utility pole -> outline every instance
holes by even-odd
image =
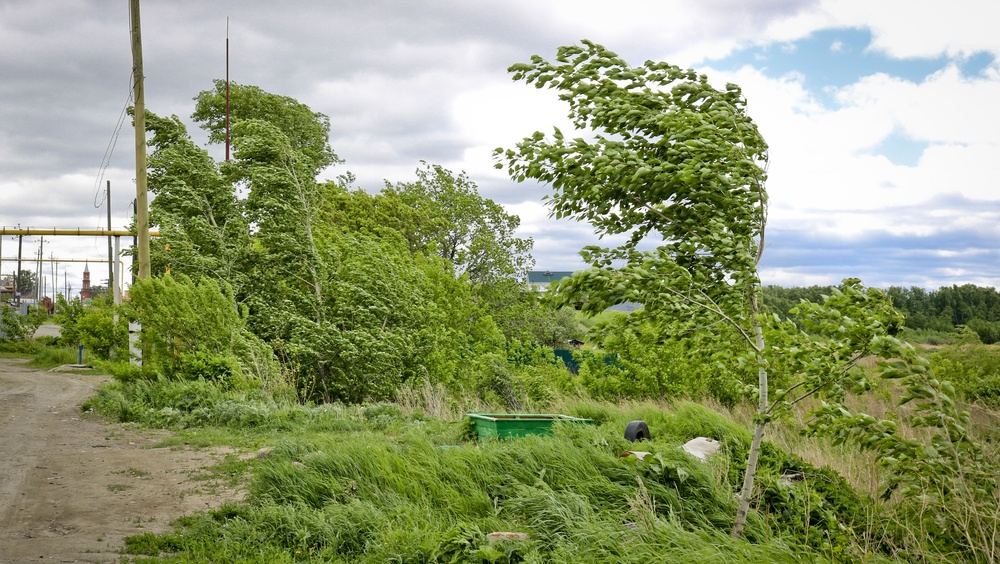
[[[136,187],[136,224],[138,240],[138,278],[143,279],[150,278],[150,260],[146,162],[146,144],[144,114],[144,87],[139,0],[130,0],[131,31],[133,59],[135,115]]]
[[[20,307],[20,287],[19,280],[21,272],[23,244],[23,235],[19,235],[18,242],[18,249],[17,270],[15,274],[15,280],[14,284],[15,294],[15,300],[18,307]]]
[[[225,148],[225,161],[230,162],[230,91],[229,68],[229,19],[227,16],[226,49],[226,96],[225,127],[226,131]]]
[[[40,238],[38,254],[37,271],[35,285],[35,305],[37,306],[39,301],[41,298],[40,290],[44,291],[43,283],[42,279],[43,275],[42,265],[44,242],[44,237]]]
[[[114,292],[117,281],[114,276],[114,268],[116,257],[113,253],[113,241],[112,235],[108,234],[108,252],[109,284],[108,288],[110,295],[114,295]],[[106,198],[108,227],[109,233],[112,229],[111,218],[112,211],[111,198],[111,185],[110,180],[107,180]]]

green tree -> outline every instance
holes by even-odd
[[[536,296],[524,286],[523,280],[534,263],[530,253],[533,241],[515,236],[520,218],[509,214],[497,203],[480,195],[476,184],[464,174],[456,174],[441,166],[424,163],[423,168],[417,170],[417,181],[388,183],[380,193],[372,195],[360,190],[352,191],[342,190],[328,198],[322,222],[338,226],[348,232],[370,233],[380,237],[402,235],[413,255],[438,256],[448,263],[454,275],[472,285],[475,300],[483,305],[482,311],[490,315],[508,339],[529,340],[546,331],[536,328],[548,323],[549,309],[540,307]]]
[[[302,398],[318,401],[388,399],[402,383],[420,379],[462,390],[488,370],[477,360],[488,353],[503,360],[508,338],[528,340],[544,314],[534,295],[524,290],[521,280],[531,265],[531,241],[514,236],[519,220],[480,194],[468,176],[424,163],[415,182],[388,184],[379,195],[349,190],[353,178],[348,172],[332,181],[318,182],[317,173],[340,161],[329,145],[329,120],[293,99],[238,84],[231,91],[231,161],[219,164],[193,142],[178,118],[146,117],[151,132],[150,185],[155,194],[152,216],[164,235],[154,246],[155,270],[188,276],[198,285],[208,278],[231,285],[235,302],[247,308],[246,327],[272,345],[288,374],[294,375]],[[218,81],[213,89],[198,94],[193,118],[207,130],[212,144],[225,141],[224,84]],[[188,370],[171,364],[166,371]]]
[[[149,143],[153,150],[148,160],[149,189],[154,195],[151,205],[150,223],[159,227],[162,237],[153,240],[151,252],[153,273],[176,272],[198,279],[208,277],[231,284],[240,296],[249,282],[247,268],[251,245],[249,227],[242,202],[237,196],[233,184],[222,177],[219,167],[203,148],[196,145],[177,116],[165,119],[147,111],[145,123],[152,136]]]
[[[520,221],[518,217],[506,213],[502,206],[481,196],[476,185],[464,173],[457,175],[441,166],[424,163],[424,168],[417,170],[418,181],[391,185],[383,193],[388,197],[398,197],[407,207],[422,211],[426,220],[414,225],[414,233],[404,234],[417,249],[438,254],[453,264],[458,275],[465,274],[473,284],[494,284],[503,280],[524,280],[533,265],[531,256],[532,240],[515,237],[515,233]]]
[[[19,271],[16,282],[17,290],[22,297],[34,295],[33,294],[35,290],[37,277],[35,271],[23,270],[23,269]]]
[[[230,130],[241,121],[259,121],[269,123],[281,129],[290,147],[301,154],[311,169],[310,179],[322,170],[341,161],[329,144],[330,125],[328,117],[312,110],[306,105],[292,98],[267,92],[256,86],[229,83]],[[191,116],[209,132],[209,140],[213,143],[224,143],[226,139],[226,81],[216,79],[214,89],[203,91],[196,97],[196,109]]]
[[[60,333],[59,342],[64,345],[73,346],[80,344],[80,336],[77,325],[85,310],[85,307],[80,299],[67,300],[61,293],[56,297],[55,312],[53,319],[60,327]]]
[[[627,242],[616,248],[587,247],[581,254],[591,267],[553,286],[564,305],[582,302],[584,311],[597,312],[623,300],[643,303],[647,317],[658,318],[662,324],[694,326],[726,322],[741,335],[758,369],[761,413],[769,406],[764,341],[759,312],[760,285],[756,268],[762,248],[767,201],[764,187],[767,146],[747,112],[740,88],[730,84],[722,92],[709,85],[707,77],[663,63],[651,62],[636,68],[601,46],[585,40],[582,46],[561,47],[553,64],[536,55],[531,62],[510,67],[514,80],[555,88],[570,107],[569,117],[578,129],[592,132],[591,138],[568,139],[556,128],[550,139],[538,131],[511,150],[497,149],[496,155],[515,180],[535,179],[550,184],[553,192],[547,197],[555,216],[589,221],[601,235],[629,235]],[[761,416],[756,425],[733,536],[742,535],[766,420]],[[660,240],[655,250],[641,250],[639,245],[647,236]]]
[[[554,64],[535,55],[530,63],[511,66],[515,79],[558,89],[571,108],[570,117],[590,138],[567,141],[557,128],[550,139],[538,132],[512,149],[495,153],[516,180],[535,179],[551,184],[549,199],[555,216],[589,220],[601,235],[630,235],[625,243],[614,249],[587,247],[582,254],[592,267],[554,285],[556,303],[582,303],[583,310],[596,313],[617,302],[632,301],[643,305],[642,313],[624,318],[635,323],[650,323],[666,336],[694,330],[716,338],[725,363],[756,372],[758,409],[732,535],[743,535],[765,425],[808,397],[819,396],[821,406],[812,412],[811,430],[884,453],[892,484],[905,483],[909,494],[920,492],[940,501],[961,484],[980,501],[995,499],[995,488],[983,488],[992,468],[963,428],[970,418],[955,408],[950,385],[932,378],[927,362],[894,337],[902,321],[885,293],[849,278],[818,302],[803,301],[789,312],[800,322],[763,314],[757,265],[763,245],[767,201],[764,189],[766,145],[745,110],[745,103],[737,85],[718,91],[702,76],[662,63],[649,62],[635,69],[599,45],[584,41],[583,46],[561,47]],[[855,366],[868,355],[900,359],[880,366],[884,377],[899,379],[909,391],[902,401],[918,404],[913,423],[934,429],[931,446],[894,435],[894,423],[851,412],[844,404],[848,393],[862,393],[872,388],[867,373]],[[948,520],[944,501],[936,507],[937,514],[912,514],[921,527]],[[770,374],[776,374],[777,389],[769,396]],[[924,456],[927,464],[906,465],[915,456]],[[656,249],[643,248],[657,238]],[[648,372],[646,383],[660,375]]]
[[[270,350],[246,329],[246,312],[236,304],[231,287],[208,277],[196,282],[184,275],[165,275],[137,281],[130,289],[132,314],[143,326],[144,351],[149,351],[148,364],[166,376],[192,378],[204,377],[227,387],[240,387],[274,384],[277,380],[275,364]]]
[[[109,296],[98,296],[91,305],[81,307],[79,317],[74,320],[74,326],[72,332],[78,336],[79,342],[97,358],[103,360],[108,360],[116,355],[123,359],[128,353],[128,336],[127,321],[126,317],[120,317],[116,325],[116,307]]]

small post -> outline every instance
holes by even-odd
[[[84,345],[80,344],[79,346],[78,344],[78,364],[82,365],[83,363],[82,359],[83,355]]]

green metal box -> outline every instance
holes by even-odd
[[[480,414],[470,413],[465,415],[472,421],[474,431],[479,439],[517,437],[522,437],[528,435],[539,435],[551,433],[554,422],[561,421],[580,423],[593,423],[593,420],[555,414]]]

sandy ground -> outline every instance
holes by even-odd
[[[119,424],[107,424],[91,414],[82,414],[79,406],[105,377],[30,369],[21,360],[0,359],[0,563],[45,562],[118,562],[124,545],[124,536],[169,530],[171,521],[180,516],[220,505],[224,500],[237,499],[242,495],[206,478],[205,469],[228,454],[223,449],[153,448],[165,434],[135,431]]]

